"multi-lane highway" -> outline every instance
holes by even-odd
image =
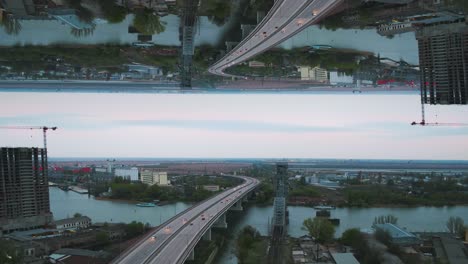
[[[121,264],[148,263],[169,264],[182,263],[187,259],[197,243],[216,221],[220,217],[228,210],[238,202],[241,202],[242,198],[255,188],[259,184],[258,180],[249,177],[239,176],[232,176],[243,180],[244,181],[241,185],[231,188],[188,209],[180,213],[166,222],[156,229],[148,234],[137,243],[125,251],[111,262]]]
[[[311,25],[317,22],[338,7],[344,0],[277,0],[266,16],[254,30],[230,52],[220,60],[211,66],[208,70],[210,73],[223,76],[234,76],[223,72],[227,68],[245,61],[266,50],[277,45]]]

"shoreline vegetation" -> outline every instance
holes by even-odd
[[[357,191],[354,189],[343,189],[340,191],[331,190],[324,187],[310,186],[305,186],[311,188],[308,193],[294,192],[290,192],[293,194],[301,193],[301,196],[288,196],[288,205],[296,206],[313,207],[324,204],[338,208],[405,208],[428,207],[440,207],[463,206],[468,206],[468,199],[461,198],[449,201],[443,200],[426,201],[409,197],[400,197],[397,199],[403,199],[403,202],[392,202],[385,190],[383,192],[379,187],[374,191]],[[271,185],[263,182],[256,194],[254,199],[248,202],[260,206],[271,206],[274,193]],[[151,201],[146,197],[141,199],[121,198],[98,196],[93,196],[97,200],[108,201],[132,204],[136,204],[140,202]],[[202,198],[197,196],[197,200],[188,200],[184,197],[180,196],[169,200],[162,200],[165,205],[180,202],[192,203],[198,201]],[[340,195],[349,196],[353,197],[351,202],[344,200],[339,200]],[[204,192],[203,198],[206,199],[218,193]],[[390,199],[385,202],[373,202],[373,199]],[[374,197],[375,193],[379,193],[378,197]],[[453,194],[446,194],[452,198]]]
[[[308,206],[313,206],[325,204],[343,208],[408,208],[425,206],[436,207],[463,205],[468,205],[468,195],[466,188],[456,185],[455,182],[443,182],[425,183],[417,182],[404,188],[398,186],[378,185],[348,185],[342,188],[336,189],[331,189],[324,187],[306,185],[297,187],[290,192],[289,200],[289,204]]]
[[[370,206],[359,206],[337,205],[334,207],[338,208],[396,208],[406,208],[429,207],[434,207],[438,208],[443,207],[468,206],[468,202],[464,203],[444,205],[429,205],[419,204],[415,205],[397,204],[377,204]],[[117,199],[109,197],[95,197],[96,200],[107,201],[134,204],[140,203],[142,201],[122,199]],[[272,206],[271,202],[260,203],[255,201],[248,201],[248,203],[253,204],[257,206],[263,207]],[[288,203],[289,206],[295,206],[308,207],[312,209],[318,205],[306,204]],[[192,203],[184,200],[177,200],[173,201],[169,201],[163,205],[167,205],[179,202]]]

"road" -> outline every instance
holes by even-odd
[[[266,16],[254,30],[230,52],[220,60],[211,66],[208,71],[213,74],[229,77],[234,75],[224,73],[225,69],[245,61],[261,53],[270,48],[274,47],[282,42],[298,33],[304,29],[317,22],[339,6],[344,0],[277,0]]]
[[[166,264],[182,263],[188,258],[190,253],[206,231],[213,225],[213,223],[246,194],[254,189],[259,184],[258,180],[249,177],[239,176],[231,176],[244,180],[242,184],[224,191],[182,212],[170,219],[153,231],[148,234],[136,244],[125,251],[110,263],[117,264],[151,263]]]

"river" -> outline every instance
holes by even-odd
[[[153,226],[159,225],[161,223],[187,208],[190,207],[190,204],[180,202],[163,206],[149,207],[138,207],[134,204],[126,202],[102,200],[96,200],[94,197],[88,198],[88,195],[79,194],[72,191],[65,192],[60,189],[55,187],[50,187],[50,198],[51,210],[56,220],[71,217],[76,213],[88,216],[92,219],[92,222],[103,222],[116,223],[120,222],[129,223],[133,221],[139,221],[144,223],[148,223]]]
[[[315,44],[330,45],[339,48],[353,49],[363,51],[367,51],[396,60],[402,59],[413,64],[418,64],[418,46],[413,32],[397,35],[392,39],[378,35],[375,29],[355,30],[331,30],[321,29],[317,26],[311,26],[278,46],[287,49]],[[137,34],[129,33],[128,29],[133,20],[133,15],[128,15],[124,21],[116,24],[98,23],[93,34],[89,36],[77,38],[70,34],[70,27],[55,20],[25,20],[21,21],[22,28],[18,35],[8,35],[0,26],[0,46],[48,45],[65,44],[79,45],[104,44],[130,44],[137,41]],[[208,17],[201,17],[195,38],[195,45],[199,46],[203,44],[218,45],[222,40],[228,29],[229,25],[218,26],[209,21]],[[179,16],[169,15],[160,19],[167,24],[164,33],[153,35],[152,41],[159,45],[180,46],[179,33]]]
[[[190,206],[190,204],[180,202],[159,207],[145,208],[138,207],[130,203],[100,200],[70,191],[66,192],[52,186],[50,190],[51,209],[55,219],[70,217],[77,212],[90,217],[93,222],[123,222],[128,223],[135,220],[153,225],[157,225],[162,221],[166,220]],[[405,208],[339,208],[331,211],[331,217],[340,219],[341,223],[336,230],[336,237],[340,236],[344,230],[355,227],[368,230],[371,226],[375,216],[391,214],[397,217],[399,225],[410,231],[444,231],[447,219],[451,216],[460,216],[468,224],[468,206],[453,206],[451,207],[427,207]],[[261,234],[266,235],[268,231],[268,222],[272,212],[272,206],[264,206],[250,205],[245,207],[243,212],[228,212],[228,229],[232,235],[227,243],[226,250],[222,251],[217,261],[218,264],[237,263],[233,250],[235,234],[244,226],[250,225],[258,229]],[[289,206],[290,222],[288,229],[288,234],[296,238],[307,233],[301,229],[303,219],[315,216],[315,210],[309,207],[297,206]]]

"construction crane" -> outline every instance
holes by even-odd
[[[456,126],[454,127],[463,126],[468,126],[468,123],[441,123],[437,122],[433,123],[427,123],[422,121],[418,123],[414,121],[410,124],[412,125],[429,126]]]
[[[47,131],[50,130],[54,131],[58,128],[56,127],[38,126],[29,127],[27,126],[0,126],[0,129],[30,129],[28,130],[37,129],[41,129],[43,132],[44,150],[45,149],[46,151],[47,147]]]
[[[413,121],[411,124],[413,126],[417,125],[422,126],[452,126],[456,127],[463,126],[468,126],[468,123],[441,123],[437,122],[431,123],[427,123],[425,120],[425,111],[424,104],[425,103],[421,102],[422,110],[422,121],[420,122]]]
[[[421,89],[421,107],[422,121],[420,122],[413,121],[411,124],[413,126],[417,125],[422,126],[468,126],[468,123],[441,123],[437,122],[433,123],[427,123],[425,120],[425,110],[423,96],[422,91],[422,87]]]

